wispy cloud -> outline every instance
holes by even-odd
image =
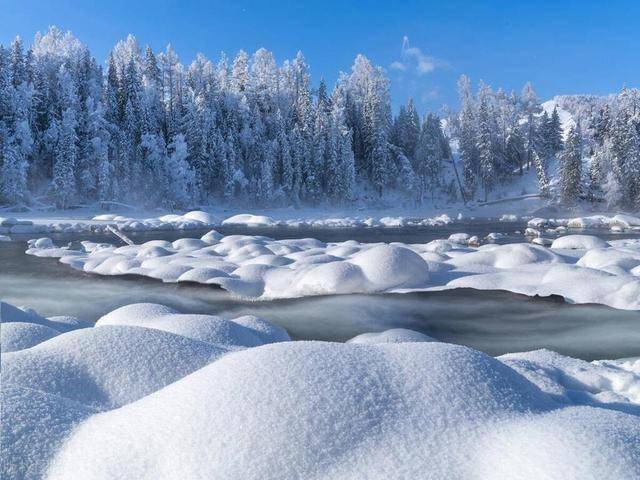
[[[412,72],[420,76],[433,72],[435,69],[446,65],[446,62],[443,62],[423,52],[420,48],[410,45],[409,38],[404,36],[399,60],[395,60],[390,64],[390,68],[397,71],[406,72]]]

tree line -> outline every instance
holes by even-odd
[[[542,193],[553,195],[549,167],[554,158],[561,158],[562,184],[577,184],[557,195],[569,203],[585,196],[620,204],[639,199],[637,90],[626,90],[599,112],[587,129],[572,132],[564,143],[558,111],[546,115],[530,83],[519,94],[494,91],[483,83],[474,94],[467,76],[459,80],[460,110],[421,116],[411,100],[393,116],[386,72],[358,54],[349,73],[341,73],[331,92],[323,80],[314,89],[307,64],[302,53],[278,66],[272,53],[262,48],[250,55],[241,50],[231,61],[223,53],[216,63],[199,54],[188,66],[182,64],[170,45],[160,54],[139,46],[133,35],[115,45],[104,69],[74,35],[52,27],[45,35],[38,34],[28,49],[18,37],[8,48],[0,47],[0,205],[53,203],[60,208],[103,200],[123,201],[143,205],[177,208],[220,202],[240,202],[253,205],[348,204],[364,199],[375,201],[399,195],[417,204],[445,195],[450,200],[486,199],[499,184],[510,182],[531,167],[536,169]],[[584,154],[591,158],[587,172],[581,173]]]

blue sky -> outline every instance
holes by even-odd
[[[279,62],[294,55],[298,49],[304,52],[316,82],[323,75],[331,85],[340,70],[348,70],[356,53],[364,53],[375,63],[385,67],[391,79],[394,104],[414,98],[422,110],[437,109],[444,103],[456,103],[455,82],[460,73],[467,73],[475,84],[481,79],[494,86],[519,90],[526,80],[531,80],[542,98],[569,93],[609,94],[625,85],[638,86],[640,73],[640,1],[524,1],[366,1],[281,2],[243,1],[184,1],[115,0],[100,2],[62,0],[52,1],[0,0],[0,42],[7,44],[18,33],[29,43],[37,30],[44,31],[51,25],[70,30],[88,46],[99,61],[104,61],[115,42],[133,32],[141,44],[149,44],[158,51],[171,42],[184,63],[190,61],[198,51],[215,60],[222,49],[231,56],[241,48],[251,52],[263,46],[273,51]]]

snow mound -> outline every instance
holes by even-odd
[[[223,221],[221,225],[233,225],[256,226],[273,226],[278,225],[276,221],[270,217],[261,215],[243,214],[239,214],[228,218]]]
[[[598,408],[569,406],[559,403],[503,363],[468,348],[434,342],[369,345],[336,344],[316,342],[289,342],[239,351],[226,356],[155,393],[125,407],[91,416],[77,427],[54,458],[48,475],[52,480],[76,475],[84,479],[117,478],[393,478],[481,478],[511,478],[507,473],[516,473],[522,478],[595,478],[604,472],[619,472],[631,478],[640,472],[637,450],[640,433],[640,421],[637,416]],[[543,442],[548,434],[552,437],[552,448]]]
[[[28,309],[21,309],[5,302],[0,301],[0,323],[4,329],[5,324],[16,322],[21,323],[34,324],[48,327],[60,333],[80,328],[85,328],[93,325],[89,322],[84,321],[74,317],[64,316],[60,316],[45,318],[39,315],[35,311]]]
[[[407,329],[401,328],[394,328],[382,332],[368,333],[361,334],[347,341],[347,343],[362,344],[376,344],[393,343],[416,342],[431,342],[438,341],[422,333]]]
[[[227,351],[222,348],[159,330],[126,326],[110,326],[72,331],[25,350],[3,354],[2,383],[35,389],[66,398],[93,408],[101,409],[118,407],[147,395],[205,365]]]
[[[21,322],[2,322],[0,330],[0,352],[6,353],[24,349],[31,347],[58,335],[60,332],[48,326],[33,323]]]
[[[417,253],[407,248],[394,245],[378,245],[363,251],[352,257],[351,263],[360,267],[365,276],[372,285],[375,291],[382,291],[397,288],[409,288],[423,285],[429,280],[429,266]]]
[[[139,303],[121,307],[102,317],[96,322],[96,326],[115,325],[125,325],[151,328],[172,333],[196,340],[222,346],[226,348],[256,346],[273,342],[290,340],[286,331],[257,317],[240,317],[240,321],[228,320],[213,315],[179,314],[174,310],[163,305],[146,303]]]
[[[608,246],[608,243],[598,237],[589,235],[567,235],[554,240],[551,246],[552,249],[557,249],[586,250],[600,248],[604,248]]]
[[[254,478],[445,478],[449,479],[542,478],[636,478],[640,473],[640,359],[586,362],[543,351],[506,355],[495,359],[466,347],[441,343],[419,333],[403,329],[360,335],[347,344],[291,341],[283,329],[251,315],[223,323],[217,316],[185,315],[158,304],[136,304],[113,310],[92,327],[63,333],[30,348],[2,355],[2,461],[0,472],[3,478],[93,479]],[[223,340],[238,333],[231,324],[252,332],[246,343],[261,342],[229,349],[219,347]],[[33,313],[10,307],[14,318],[42,318]],[[211,342],[192,338],[208,329]]]

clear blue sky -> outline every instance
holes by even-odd
[[[526,80],[531,80],[543,99],[557,94],[582,93],[607,94],[623,87],[640,85],[640,1],[625,0],[491,1],[382,1],[326,0],[321,2],[299,1],[184,1],[114,0],[100,2],[61,0],[0,0],[0,42],[7,44],[18,33],[29,44],[36,30],[44,31],[51,25],[70,30],[88,45],[98,60],[103,62],[116,41],[133,32],[141,45],[149,44],[157,51],[170,42],[184,62],[189,62],[198,51],[215,60],[222,49],[231,57],[241,48],[251,52],[263,46],[274,52],[279,63],[302,49],[310,65],[315,83],[322,75],[332,85],[339,70],[348,70],[355,55],[360,52],[389,71],[395,105],[413,96],[422,109],[437,109],[444,103],[455,103],[455,81],[460,74],[467,73],[475,83],[481,79],[492,85],[519,90]]]

